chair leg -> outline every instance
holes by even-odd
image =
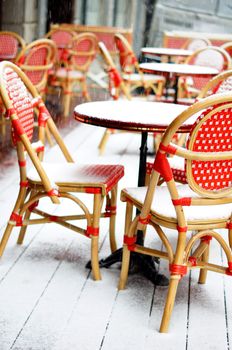
[[[113,209],[111,210],[111,214],[109,222],[109,230],[110,244],[111,252],[113,252],[117,250],[117,247],[115,235],[115,230],[116,214],[117,196],[117,185],[112,189],[111,194],[111,199],[110,204]]]
[[[121,290],[125,289],[125,286],[127,281],[129,269],[130,257],[130,252],[128,249],[127,245],[124,245],[123,248],[122,264],[121,266],[120,281],[119,279],[118,289]]]
[[[69,115],[71,99],[72,87],[72,85],[70,81],[68,81],[64,86],[63,98],[64,113],[64,117],[68,117]]]
[[[205,284],[207,276],[207,271],[208,273],[207,269],[201,269],[200,272],[198,282],[200,284]],[[204,262],[208,262],[209,256],[209,246],[208,246],[202,255],[202,261]]]
[[[101,280],[101,275],[99,265],[99,258],[98,254],[99,244],[99,234],[95,235],[94,233],[91,238],[91,261],[93,276],[94,280]],[[93,214],[93,218],[92,227],[97,231],[99,231],[99,225],[101,212],[103,200],[101,194],[95,194],[94,197]]]
[[[4,251],[9,238],[13,228],[14,228],[14,225],[10,224],[9,222],[4,233],[2,239],[0,243],[0,257],[1,257]]]
[[[20,246],[23,242],[26,232],[28,226],[26,225],[27,226],[22,226],[20,230],[17,242],[17,244],[20,244]],[[31,213],[30,209],[29,211],[28,209],[25,213],[24,218],[22,219],[26,220],[29,220]]]
[[[86,80],[86,78],[85,78],[81,81],[82,95],[85,99],[87,102],[91,101],[91,100],[88,90]]]
[[[108,141],[109,137],[111,134],[112,133],[110,129],[106,129],[100,142],[98,147],[99,151],[99,154],[102,155],[104,153],[107,141]]]
[[[180,280],[180,276],[178,275],[172,275],[170,278],[170,280],[168,292],[165,305],[164,311],[160,327],[160,332],[163,333],[168,331],[169,324],[175,300],[177,289]]]
[[[12,231],[12,229],[16,226],[8,221],[8,223],[4,233],[2,239],[0,243],[0,257],[1,257],[3,253],[9,238]],[[13,210],[13,213],[18,213],[18,212],[22,206],[26,197],[26,188],[22,187],[24,188],[20,188],[18,196]]]
[[[123,249],[122,264],[121,269],[120,278],[118,286],[119,291],[120,290],[125,289],[125,286],[127,281],[129,269],[130,257],[130,252],[126,244],[125,246],[124,244]],[[130,231],[130,227],[132,220],[133,208],[133,204],[129,202],[127,202],[126,212],[125,225],[125,233],[124,237],[128,235]]]

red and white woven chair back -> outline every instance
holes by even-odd
[[[28,137],[31,142],[33,136],[34,122],[34,115],[33,111],[32,98],[29,94],[22,80],[13,69],[9,67],[5,67],[3,74],[3,76],[8,94],[9,97],[12,102],[13,108],[17,114],[19,119],[19,123],[18,128],[22,128],[21,131],[24,130]],[[14,146],[19,141],[19,137],[12,126],[12,139]]]
[[[123,72],[129,74],[134,72],[135,68],[135,63],[137,63],[137,59],[132,50],[133,49],[129,49],[129,42],[128,45],[122,40],[120,36],[116,35],[115,36],[115,43],[119,53],[119,60],[121,68]]]
[[[209,108],[203,112],[194,125],[189,135],[189,138],[187,144],[187,148],[196,152],[223,152],[232,151],[232,106],[230,103],[229,107],[224,105],[220,105]],[[231,189],[232,193],[232,161],[227,159],[223,160],[217,160],[215,155],[215,160],[211,161],[202,161],[190,160],[186,161],[186,170],[188,182],[193,189],[201,193],[204,192],[207,196],[207,193],[214,193],[218,194],[221,191],[226,190]]]
[[[50,62],[49,61],[49,56],[50,52],[49,47],[47,47],[43,45],[39,45],[39,46],[33,48],[28,54],[23,63],[28,65],[31,66],[41,66],[45,65]],[[45,70],[35,71],[25,71],[26,74],[35,86],[41,83],[42,79],[43,80],[45,75],[47,75],[47,69],[43,69]]]
[[[226,69],[228,69],[230,63],[222,53],[216,49],[212,47],[208,47],[200,51],[197,55],[193,55],[193,56],[187,63],[197,65],[209,67],[217,69],[219,73]],[[209,80],[209,78],[203,77],[194,77],[192,78],[194,87],[199,90],[205,86],[205,85]]]
[[[19,49],[21,49],[25,47],[25,43],[23,39],[16,33],[15,32],[1,31],[0,34],[0,61],[4,60],[13,61],[14,61],[18,54],[19,53]]]
[[[0,54],[1,60],[8,59],[13,59],[16,57],[18,50],[18,42],[16,38],[8,34],[1,34],[0,32]]]
[[[49,37],[54,41],[57,47],[57,63],[67,62],[67,51],[71,46],[71,41],[75,33],[69,31],[58,29],[54,31],[53,31]]]
[[[72,43],[72,49],[75,53],[75,54],[71,56],[71,63],[74,67],[75,69],[83,71],[87,71],[90,65],[95,58],[97,53],[98,45],[97,47],[98,43],[96,36],[94,34],[88,33],[82,33],[84,34],[80,34],[73,38]]]
[[[213,91],[213,93],[222,93],[232,91],[232,76],[229,77],[221,82]]]

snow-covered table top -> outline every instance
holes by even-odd
[[[175,104],[158,102],[132,101],[121,100],[119,101],[101,101],[84,103],[75,107],[74,112],[74,118],[81,122],[103,127],[123,130],[134,131],[163,132],[174,119],[187,108],[187,106]],[[197,117],[192,117],[181,127],[181,131],[185,132],[189,130]]]
[[[169,73],[173,73],[177,75],[182,75],[201,76],[213,76],[218,74],[220,72],[216,69],[211,67],[202,66],[198,65],[185,64],[165,63],[143,63],[139,65],[141,66],[140,67],[143,71],[148,72],[155,73],[153,72]]]

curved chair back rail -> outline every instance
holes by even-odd
[[[207,46],[207,47],[200,49],[196,51],[190,56],[186,59],[184,63],[189,64],[193,64],[215,68],[220,72],[230,69],[231,64],[231,60],[228,53],[223,49],[219,47]],[[200,91],[205,85],[209,80],[209,78],[199,77],[195,77],[191,78],[185,78],[182,82],[180,78],[180,83],[183,83],[183,89],[188,97],[196,97]]]
[[[20,53],[17,58],[16,64],[21,67],[21,68],[26,74],[34,85],[35,85],[39,92],[44,92],[47,85],[48,75],[54,66],[57,52],[56,47],[53,41],[48,39],[41,39],[34,41],[26,46]]]

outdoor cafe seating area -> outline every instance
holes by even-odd
[[[27,44],[16,32],[0,31],[0,98],[1,110],[0,123],[1,173],[0,178],[2,211],[0,219],[0,336],[2,349],[150,349],[157,345],[165,349],[229,349],[232,343],[232,305],[231,301],[232,251],[232,171],[232,36],[227,35],[214,38],[200,33],[164,33],[163,47],[143,47],[138,55],[133,51],[133,33],[130,29],[64,24],[54,25],[44,37]]]

